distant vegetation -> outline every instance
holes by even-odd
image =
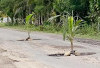
[[[64,15],[66,16],[67,15],[72,16],[74,17],[74,21],[76,21],[80,19],[83,20],[80,25],[80,27],[78,27],[78,29],[76,33],[78,37],[80,36],[84,37],[85,35],[85,37],[94,36],[92,37],[96,36],[100,38],[100,0],[0,0],[0,15],[1,19],[3,17],[9,17],[11,18],[11,22],[10,23],[8,19],[8,24],[7,22],[6,26],[19,27],[24,29],[26,21],[26,17],[30,14],[34,13],[34,15],[30,21],[29,24],[33,26],[29,28],[32,28],[32,30],[44,31],[51,32],[55,32],[62,33],[64,29],[63,27],[64,27],[63,19],[62,17],[58,17],[56,18],[52,21],[48,21],[49,18],[59,15],[64,16]],[[72,12],[73,10],[73,14]],[[66,22],[67,24],[67,21]]]

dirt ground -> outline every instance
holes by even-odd
[[[100,41],[95,40],[87,39],[76,38],[74,42],[74,49],[82,55],[78,56],[73,56],[75,55],[69,56],[63,56],[63,53],[70,50],[70,42],[66,40],[67,41],[63,41],[62,38],[62,36],[60,35],[49,33],[36,32],[32,32],[31,35],[32,40],[30,41],[23,41],[27,36],[27,32],[23,32],[15,30],[0,28],[0,68],[100,68]]]

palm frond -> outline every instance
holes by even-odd
[[[78,26],[79,24],[80,22],[81,24],[82,20],[78,20],[75,22],[75,26]]]
[[[63,40],[67,39],[66,38],[67,30],[67,21],[66,17],[62,17],[63,23]]]
[[[50,22],[58,17],[62,16],[61,15],[58,15],[54,16],[48,19],[49,23]]]

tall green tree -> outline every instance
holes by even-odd
[[[4,13],[5,11],[5,15],[6,14],[11,18],[12,24],[14,21],[14,10],[13,9],[15,4],[15,0],[1,0],[0,3],[1,8]]]
[[[92,28],[95,23],[97,27],[98,32],[99,31],[100,25],[99,26],[100,22],[99,24],[100,12],[100,0],[91,0],[89,1],[90,5],[89,14],[88,18],[90,19],[90,23],[92,26]]]
[[[69,0],[69,6],[70,4],[69,8],[70,7],[69,9],[70,13],[73,9],[74,13],[74,16],[78,16],[83,18],[88,15],[87,14],[87,13],[89,9],[89,0]]]

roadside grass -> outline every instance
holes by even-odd
[[[87,39],[100,40],[100,33],[96,35],[92,35],[86,34],[87,35],[76,34],[76,38],[80,38]]]
[[[31,30],[31,32],[37,31],[40,32],[49,33],[62,34],[63,30],[62,28],[60,31],[58,31],[55,29],[53,28],[55,27],[49,26],[44,26],[46,27],[38,26],[32,26],[28,29],[27,30],[25,25],[19,25],[13,26],[9,26],[5,23],[0,23],[0,28],[8,28],[22,31],[26,31]],[[86,33],[82,34],[80,33],[76,34],[76,36],[74,37],[79,38],[89,39],[100,40],[100,32],[96,33],[92,32],[87,33],[85,34]]]
[[[31,30],[31,32],[38,31],[39,32],[52,33],[60,34],[61,32],[62,31],[57,31],[53,28],[55,27],[49,26],[44,26],[46,27],[38,26],[33,26],[35,25],[31,26],[29,26],[31,27],[27,29],[25,25],[16,25],[10,26],[12,25],[8,25],[5,23],[0,23],[0,27],[3,28],[9,28],[18,30],[22,31],[26,31]]]
[[[0,23],[0,27],[5,27],[5,23]]]

